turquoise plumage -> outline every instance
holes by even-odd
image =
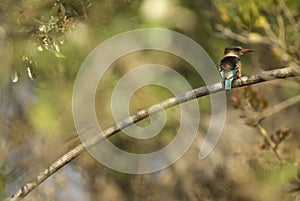
[[[237,70],[235,69],[233,70],[232,70],[227,73],[224,72],[226,71],[221,71],[220,74],[221,72],[221,76],[224,80],[225,90],[230,90],[232,87],[232,82],[234,78],[234,77],[237,73]]]

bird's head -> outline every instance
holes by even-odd
[[[236,56],[240,56],[247,53],[252,52],[254,51],[251,49],[245,49],[239,46],[229,46],[231,47],[226,47],[224,52],[224,56],[231,55]]]

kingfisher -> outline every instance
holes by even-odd
[[[231,89],[232,81],[237,78],[241,77],[241,63],[240,56],[242,56],[242,55],[254,51],[251,49],[245,49],[241,47],[237,46],[231,46],[225,48],[224,55],[220,62],[219,69],[221,76],[224,80],[225,90],[227,90]]]

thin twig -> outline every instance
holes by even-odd
[[[248,105],[249,103],[248,110],[251,111],[247,113],[247,116],[251,116],[252,122],[255,122],[254,126],[255,125],[261,122],[266,118],[271,116],[293,105],[299,102],[300,102],[300,95],[296,95],[298,96],[295,96],[280,102],[266,109],[259,113],[255,112],[257,111],[252,111],[253,109],[249,102]]]
[[[290,10],[286,4],[283,0],[277,0],[278,3],[282,9],[284,13],[286,18],[287,18],[289,22],[292,26],[295,32],[298,32],[300,27],[299,26],[297,23],[297,22]]]
[[[103,137],[109,137],[115,134],[124,128],[128,127],[134,123],[142,120],[148,117],[153,114],[168,108],[190,100],[205,96],[211,93],[216,93],[224,90],[223,84],[220,82],[216,83],[194,89],[178,95],[146,109],[142,110],[122,121],[112,126],[100,133],[98,137],[90,140],[89,142],[89,146],[92,146],[104,139]],[[52,175],[61,168],[85,151],[84,145],[80,144],[75,147],[61,157],[42,172],[37,175],[33,181],[27,183],[15,192],[7,201],[14,201],[19,200],[27,195],[44,181]],[[291,77],[300,76],[300,67],[298,66],[296,67],[290,67],[268,71],[263,72],[253,75],[248,76],[244,76],[238,79],[233,82],[233,88],[235,88],[273,80]]]
[[[280,40],[281,41],[284,43],[286,42],[286,29],[284,21],[282,16],[280,15],[277,16],[278,30],[278,37]]]
[[[260,133],[265,139],[271,147],[272,149],[272,150],[278,159],[282,164],[283,160],[280,156],[277,151],[277,145],[272,141],[267,132],[265,128],[259,123],[256,126],[260,132]]]
[[[295,96],[286,100],[282,101],[279,103],[267,109],[262,112],[262,117],[265,118],[270,116],[283,110],[284,109],[285,109],[299,102],[300,102],[300,95],[296,95],[298,96]]]
[[[252,40],[251,41],[251,37],[249,37],[250,32],[243,31],[240,33],[236,33],[231,30],[231,29],[220,24],[217,24],[215,28],[216,28],[217,31],[221,32],[221,37],[229,38],[234,40],[239,41],[246,44],[252,43],[256,43]],[[270,45],[270,42],[268,38],[263,36],[260,36],[261,38],[258,43],[261,44]]]

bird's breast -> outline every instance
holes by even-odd
[[[240,59],[241,58],[232,56],[229,56],[225,57],[221,60],[220,65],[221,70],[226,71],[230,71],[239,67],[240,65]]]

